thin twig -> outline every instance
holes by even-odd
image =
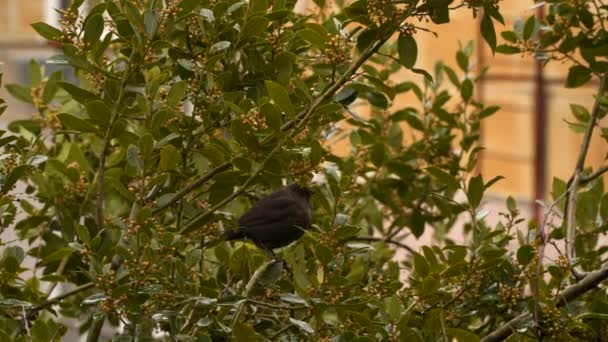
[[[30,313],[31,314],[38,311],[42,310],[50,306],[54,305],[58,303],[64,299],[70,297],[86,290],[93,287],[96,284],[92,283],[87,283],[79,286],[70,291],[53,298],[49,299],[38,305],[33,307],[34,308],[29,309]]]
[[[567,207],[566,214],[566,254],[570,260],[571,265],[575,264],[576,254],[574,245],[576,234],[576,210],[578,195],[578,191],[587,154],[589,149],[591,138],[599,116],[603,109],[600,101],[603,96],[606,89],[606,80],[607,76],[600,77],[600,83],[593,109],[583,137],[583,140],[574,172],[569,182],[571,188],[566,203]],[[581,279],[585,273],[576,269],[576,266],[572,266],[572,273],[577,279]]]
[[[162,205],[158,207],[153,210],[153,215],[165,209],[173,204],[197,188],[204,184],[216,175],[231,168],[232,164],[230,162],[226,162],[211,170],[193,182],[189,184],[178,192],[168,201]]]
[[[26,330],[26,333],[30,342],[32,341],[32,337],[30,329],[30,324],[26,310],[25,306],[21,306],[22,310],[23,317],[25,330]]]
[[[543,220],[540,225],[538,229],[541,241],[538,250],[538,257],[535,274],[534,293],[534,320],[539,327],[540,296],[540,281],[542,264],[544,257],[545,247],[548,240],[546,235],[545,229],[548,219],[551,215],[555,208],[561,200],[569,194],[573,187],[568,187],[566,191],[559,196],[547,209],[544,214]],[[537,331],[537,337],[540,337],[541,332],[539,328]]]
[[[391,239],[379,237],[356,237],[352,239],[351,240],[351,241],[355,241],[374,242],[383,242],[397,246],[402,248],[413,254],[415,251],[409,246],[401,242]]]
[[[104,180],[106,156],[110,148],[111,134],[114,126],[119,116],[120,105],[125,93],[125,88],[133,70],[131,66],[136,51],[134,48],[123,72],[118,95],[112,110],[112,115],[105,134],[104,139],[103,148],[101,152],[98,169],[96,174],[97,182],[96,214],[97,224],[99,229],[102,229],[104,225]]]
[[[248,299],[245,301],[255,304],[268,307],[270,308],[286,310],[293,310],[310,309],[310,306],[304,305],[296,306],[292,306],[278,305],[270,303],[263,302],[250,299]]]
[[[579,184],[581,185],[585,185],[590,182],[598,178],[608,171],[608,165],[604,165],[597,170],[593,173],[587,176],[581,176],[580,179]]]

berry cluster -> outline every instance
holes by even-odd
[[[329,35],[325,46],[324,55],[327,63],[331,64],[336,65],[347,63],[350,61],[349,52],[351,43],[340,35]]]

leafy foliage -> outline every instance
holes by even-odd
[[[58,316],[77,319],[80,330],[96,340],[104,323],[118,327],[116,340],[150,339],[155,331],[169,340],[335,340],[476,341],[533,304],[535,297],[527,291],[545,274],[536,273],[541,240],[534,222],[527,230],[511,197],[501,223],[493,227],[484,222],[483,193],[501,177],[488,180],[476,174],[480,123],[499,109],[475,101],[475,87],[484,70],[477,74],[472,63],[473,45],[467,44],[456,53],[457,71],[440,62],[431,70],[416,69],[417,51],[415,18],[428,19],[436,25],[450,22],[450,1],[410,1],[360,0],[346,6],[338,2],[338,13],[313,17],[295,14],[293,1],[150,1],[102,1],[85,14],[76,0],[63,16],[61,29],[40,22],[32,25],[42,37],[60,43],[64,54],[56,58],[77,73],[78,82],[67,82],[64,69],[49,74],[34,60],[29,66],[31,85],[6,85],[13,97],[31,104],[37,113],[30,119],[13,121],[0,137],[2,150],[1,224],[30,247],[26,250],[10,241],[2,241],[0,288],[0,336],[7,340],[58,340],[66,331]],[[252,201],[286,182],[309,183],[314,170],[324,179],[316,184],[314,226],[299,242],[280,251],[291,272],[246,242],[204,244],[235,224]],[[600,338],[608,300],[600,292],[559,311],[554,300],[570,275],[568,258],[547,266],[548,277],[542,288],[543,316],[535,321],[547,335]],[[586,234],[580,236],[581,264],[587,271],[599,267],[606,247],[596,248],[598,232],[606,226],[608,204],[601,180],[585,175],[575,219]],[[497,45],[493,21],[503,22],[495,1],[466,2],[476,16],[482,8],[481,33],[492,49]],[[409,249],[402,242],[407,235],[420,236],[431,229],[435,243],[397,259],[393,246]],[[464,220],[468,243],[460,245],[446,237],[459,218]],[[576,119],[591,121],[595,114],[573,105]],[[351,150],[339,155],[331,145],[349,138]],[[538,31],[536,24],[526,24],[521,39],[528,40]],[[564,181],[555,180],[555,201],[568,189]],[[58,284],[71,284],[73,289],[57,296],[53,291]],[[406,108],[395,108],[397,96],[413,99]],[[26,254],[37,261],[31,269],[24,265]],[[558,226],[550,234],[555,239],[564,238]],[[408,78],[394,76],[406,68]]]

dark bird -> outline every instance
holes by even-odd
[[[248,239],[261,248],[274,255],[273,249],[284,247],[300,238],[306,229],[310,228],[312,211],[311,197],[314,192],[310,189],[293,183],[273,193],[257,202],[238,220],[239,229],[226,232],[220,241],[227,241],[243,239]]]

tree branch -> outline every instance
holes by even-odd
[[[600,270],[589,273],[580,281],[564,290],[558,298],[556,304],[559,307],[564,306],[573,300],[587,292],[593,289],[606,279],[608,279],[608,267],[605,267]],[[486,336],[480,341],[485,342],[492,342],[503,341],[511,335],[519,324],[530,319],[532,315],[528,312],[524,312],[503,325],[499,328]]]
[[[546,244],[549,240],[545,230],[548,220],[555,208],[562,199],[569,194],[572,189],[569,186],[566,191],[557,198],[555,200],[544,213],[543,219],[538,229],[541,241],[538,250],[537,255],[538,255],[533,289],[534,301],[534,321],[538,324],[540,308],[540,288],[541,272],[545,251]],[[539,335],[539,331],[537,331],[537,336]]]
[[[104,180],[106,156],[110,147],[111,134],[114,126],[119,116],[118,112],[125,92],[125,88],[132,71],[131,64],[135,54],[135,50],[134,48],[124,69],[118,96],[112,110],[112,116],[108,125],[104,138],[103,148],[100,157],[98,169],[96,174],[97,182],[96,214],[96,220],[99,229],[102,229],[104,225]]]
[[[598,178],[608,171],[608,165],[604,165],[597,170],[593,173],[587,176],[581,176],[579,183],[580,185],[584,185]]]
[[[578,190],[582,176],[586,157],[589,149],[591,138],[599,116],[603,109],[600,100],[606,89],[606,76],[602,76],[600,80],[599,88],[592,112],[584,134],[583,140],[573,175],[569,182],[570,191],[567,196],[566,205],[567,205],[566,216],[566,255],[571,262],[576,259],[576,253],[574,245],[576,234],[576,211],[578,195]],[[584,276],[584,272],[576,270],[576,267],[572,267],[572,273],[578,280]]]
[[[96,284],[92,283],[87,283],[79,286],[71,290],[56,297],[49,299],[42,303],[38,305],[33,307],[29,310],[30,314],[34,313],[47,308],[58,303],[64,299],[70,297],[86,290],[93,287]]]
[[[181,190],[174,195],[171,199],[164,204],[152,210],[153,214],[155,214],[167,208],[197,188],[204,184],[216,175],[231,168],[232,164],[230,162],[226,162],[211,170],[193,182],[189,184]]]
[[[374,242],[383,242],[397,246],[406,250],[410,253],[415,253],[415,251],[409,246],[401,242],[391,239],[387,238],[375,237],[358,237],[351,239],[351,241],[355,241]]]

